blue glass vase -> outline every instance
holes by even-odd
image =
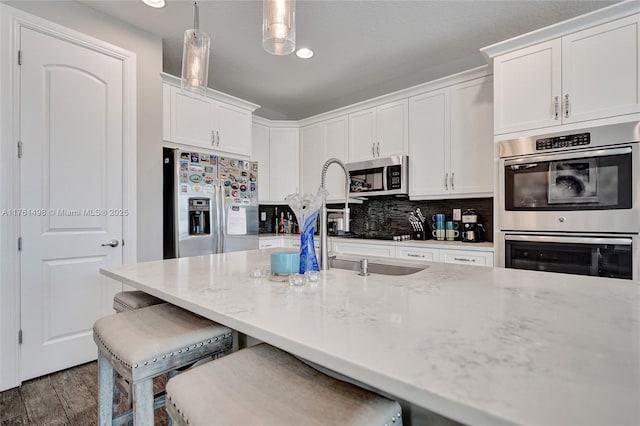
[[[303,274],[308,271],[319,271],[319,267],[315,250],[314,241],[314,235],[316,220],[318,216],[318,211],[305,218],[305,221],[300,232],[300,254],[299,273]]]

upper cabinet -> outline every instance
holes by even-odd
[[[354,162],[395,155],[406,155],[408,148],[408,101],[404,99],[349,114],[349,161]]]
[[[206,96],[201,96],[181,89],[179,85],[181,80],[164,74],[163,93],[163,99],[164,105],[163,112],[163,137],[166,141],[247,157],[251,155],[252,139],[252,113],[258,106],[209,89]]]
[[[252,130],[252,138],[253,142],[251,160],[258,162],[258,194],[259,202],[270,201],[270,172],[269,149],[270,151],[269,131],[269,127],[259,124],[253,123]]]
[[[301,185],[302,192],[315,194],[321,183],[322,166],[329,158],[336,158],[346,163],[348,156],[347,148],[348,136],[348,119],[346,115],[311,125],[302,127],[300,135]],[[345,201],[345,175],[340,167],[333,165],[327,169],[325,186],[328,192],[327,201]]]
[[[495,90],[495,134],[501,134],[598,119],[640,112],[639,58],[640,34],[640,15],[637,14],[572,33],[561,37],[499,55],[494,58]]]
[[[298,163],[299,149],[299,129],[295,127],[273,127],[256,123],[253,123],[253,150],[251,159],[258,162],[258,195],[260,203],[269,204],[286,204],[283,198],[292,193],[298,192],[299,184],[299,167]]]
[[[269,181],[269,193],[270,201],[286,204],[284,200],[287,195],[298,192],[299,188],[299,130],[297,127],[291,128],[286,127],[278,128],[271,127],[269,134],[269,170],[270,174]]]
[[[409,174],[410,178],[409,189],[411,198],[429,198],[479,196],[489,196],[493,191],[493,107],[492,96],[493,86],[491,77],[483,77],[409,98]]]

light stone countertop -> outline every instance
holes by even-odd
[[[466,424],[583,425],[640,425],[640,282],[518,270],[435,263],[423,271],[403,277],[378,275],[362,277],[353,272],[335,269],[322,273],[318,285],[294,287],[265,278],[253,279],[247,276],[247,268],[259,265],[269,266],[271,249],[176,259],[102,268],[103,274],[386,392],[447,417]]]

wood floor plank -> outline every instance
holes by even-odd
[[[49,376],[45,376],[40,378],[24,382],[20,388],[24,402],[29,423],[33,425],[70,425],[60,400],[53,387]]]
[[[4,423],[6,421],[25,416],[26,418],[26,411],[22,397],[19,388],[14,388],[0,393],[0,422]]]
[[[97,412],[98,412],[96,395],[90,392],[83,379],[84,369],[80,367],[61,371],[51,375],[50,378],[54,389],[60,400],[63,409],[69,422],[73,425],[81,425],[92,426],[98,424]]]

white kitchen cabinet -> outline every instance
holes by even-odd
[[[349,162],[363,161],[374,158],[396,155],[406,155],[408,147],[408,101],[404,99],[349,114]]]
[[[334,239],[332,245],[332,252],[349,254],[378,256],[387,257],[395,257],[396,252],[396,248],[394,245],[362,243]]]
[[[178,143],[195,146],[207,149],[215,149],[215,133],[213,129],[213,125],[215,121],[216,109],[216,101],[212,99],[192,94],[182,90],[178,87],[166,85],[169,87],[170,118],[169,116],[170,128],[170,134],[168,140]]]
[[[410,126],[409,131],[409,196],[419,196],[442,195],[449,193],[448,180],[450,157],[449,143],[450,139],[450,98],[449,89],[445,88],[413,97],[409,99]]]
[[[248,156],[251,156],[252,133],[252,112],[250,111],[233,105],[217,102],[216,105],[216,122],[214,126],[216,129],[216,145],[214,149],[230,153]]]
[[[270,201],[270,171],[269,148],[269,127],[262,125],[253,123],[252,128],[252,154],[251,159],[258,162],[258,194],[259,202]]]
[[[396,257],[401,258],[406,258],[416,260],[439,261],[440,257],[440,249],[422,247],[396,246]]]
[[[492,93],[492,77],[484,77],[412,97],[409,101],[410,124],[409,129],[409,192],[411,197],[426,198],[440,196],[454,196],[458,197],[488,195],[493,192],[493,141],[492,116],[493,112]]]
[[[236,100],[236,104],[224,102],[208,96],[203,96],[182,90],[178,85],[180,80],[170,76],[164,76],[165,80],[170,80],[173,84],[163,82],[163,137],[166,141],[242,156],[250,156],[252,144],[252,113],[257,105],[226,96],[227,98]],[[222,93],[215,92],[222,96]]]
[[[493,252],[468,250],[446,249],[440,249],[440,262],[447,263],[452,263],[481,266],[488,266],[492,267],[494,263],[494,257]]]
[[[277,247],[284,247],[284,241],[282,237],[260,237],[259,240],[259,249],[263,249]]]
[[[450,183],[449,188],[451,194],[492,194],[494,189],[493,184],[493,98],[493,90],[492,77],[488,76],[450,87],[451,99]]]
[[[320,185],[322,168],[327,159],[337,158],[346,163],[348,155],[347,149],[348,133],[348,122],[347,115],[301,128],[300,140],[301,158],[301,188],[304,193],[316,193]],[[328,192],[327,201],[344,202],[345,196],[345,176],[340,167],[333,165],[327,171],[325,186]]]
[[[277,202],[284,204],[284,200],[287,195],[298,192],[299,186],[299,128],[277,127],[269,129],[269,195],[270,201]]]
[[[572,33],[565,36],[494,57],[495,87],[494,98],[495,106],[495,135],[628,114],[640,111],[639,67],[640,25],[640,15],[635,15]]]
[[[324,126],[322,122],[300,128],[300,162],[301,168],[300,172],[301,184],[301,189],[303,193],[316,193],[320,185],[321,177],[321,169],[325,160],[324,133]]]

